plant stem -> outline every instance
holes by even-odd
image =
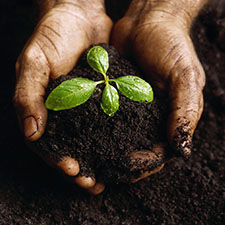
[[[108,82],[115,82],[115,79],[109,79]]]
[[[107,75],[103,73],[101,74],[104,76],[105,82],[107,78]]]
[[[105,83],[105,80],[101,80],[96,82],[96,86],[100,84]]]
[[[107,75],[105,78],[105,83],[107,87],[109,83],[109,77]]]

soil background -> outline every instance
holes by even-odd
[[[1,59],[0,118],[1,129],[0,142],[0,224],[5,225],[25,224],[40,225],[63,224],[99,225],[112,224],[118,225],[169,224],[204,224],[220,225],[225,224],[225,98],[224,92],[225,88],[225,0],[215,0],[201,12],[192,29],[192,37],[201,62],[205,70],[207,79],[204,95],[205,103],[203,115],[195,133],[193,153],[191,159],[187,161],[179,159],[168,164],[161,172],[135,184],[109,185],[104,193],[98,196],[91,196],[73,185],[66,182],[53,170],[48,167],[37,156],[27,149],[18,128],[16,117],[11,101],[15,78],[14,66],[17,58],[26,41],[34,28],[36,15],[35,4],[30,0],[10,1],[2,0],[0,4],[1,13],[0,18],[1,33],[0,38]],[[124,10],[119,1],[108,1],[107,5],[111,7],[111,12],[117,20]],[[117,3],[120,12],[115,14]]]

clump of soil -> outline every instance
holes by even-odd
[[[113,181],[126,181],[135,176],[139,176],[137,171],[130,172],[132,167],[130,157],[130,153],[140,150],[151,150],[154,144],[162,143],[166,142],[165,138],[167,111],[167,105],[165,100],[158,100],[157,96],[150,104],[134,102],[120,94],[120,107],[113,117],[106,115],[100,107],[101,95],[104,86],[103,84],[98,86],[89,100],[84,104],[72,109],[55,112],[50,110],[49,112],[46,130],[42,138],[37,142],[37,146],[43,150],[43,153],[48,155],[52,158],[59,160],[64,156],[70,156],[74,158],[79,162],[82,175],[91,176],[95,174],[100,174],[102,179],[106,182]],[[107,51],[109,55],[109,69],[107,73],[110,78],[114,78],[125,75],[130,75],[141,76],[141,73],[129,62],[118,54],[114,48],[107,45],[102,45]],[[63,81],[77,77],[85,77],[97,81],[103,79],[102,75],[94,71],[88,64],[86,58],[86,53],[80,60],[77,66],[66,76],[61,76],[48,86],[47,94]],[[153,169],[163,162],[162,161],[148,167]]]

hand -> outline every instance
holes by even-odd
[[[50,0],[42,1],[41,9],[42,11],[42,16],[34,32],[20,55],[16,64],[16,71],[17,77],[14,100],[14,104],[16,108],[21,129],[23,131],[27,141],[35,141],[43,134],[47,118],[47,111],[44,105],[45,88],[46,88],[50,79],[55,79],[62,74],[67,74],[73,68],[80,56],[90,45],[100,43],[108,43],[113,21],[106,15],[103,1],[99,0],[91,0],[84,1],[80,0],[74,1],[59,0],[61,1]],[[50,164],[58,168],[66,174],[70,176],[72,180],[80,186],[89,190],[90,192],[97,193],[103,190],[104,186],[93,179],[89,177],[79,176],[79,164],[74,158],[66,157],[59,162],[55,162],[49,159],[44,159]]]
[[[133,0],[128,10],[123,18],[117,22],[113,30],[112,41],[114,45],[122,54],[133,55],[149,79],[154,88],[159,94],[168,96],[170,100],[170,114],[168,120],[168,139],[173,150],[174,156],[182,156],[186,157],[190,155],[191,151],[192,136],[202,113],[203,107],[203,97],[202,92],[205,82],[205,77],[203,69],[197,57],[191,40],[189,36],[189,31],[192,21],[206,1],[202,0],[194,1],[195,0],[183,1],[177,0],[171,1],[167,0],[163,1],[145,0],[143,1]],[[147,157],[150,161],[158,160],[151,151],[145,151],[143,159]],[[141,178],[151,174],[146,166],[146,172]],[[162,162],[155,171],[159,171],[163,166]],[[160,153],[165,155],[165,151]]]

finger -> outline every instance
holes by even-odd
[[[169,119],[168,126],[168,133],[170,142],[173,150],[176,156],[190,157],[192,145],[192,140],[194,132],[199,120],[203,110],[203,98],[201,95],[200,97],[202,100],[199,100],[199,103],[196,104],[195,105],[193,101],[188,108],[188,105],[182,106],[178,102],[173,104],[178,106],[177,107],[170,115],[168,121]]]
[[[96,181],[95,179],[91,177],[82,176],[78,176],[74,178],[74,182],[80,187],[86,189],[88,189],[94,187],[95,183],[96,185]]]
[[[80,168],[79,170],[79,165],[78,161],[77,161],[74,159],[68,156],[64,157],[60,160],[60,161],[56,163],[56,167],[66,174],[66,175],[71,176],[76,176],[79,172]]]
[[[66,175],[68,176],[64,177],[69,181],[71,182],[75,182],[79,187],[86,189],[88,189],[89,192],[93,194],[97,194],[101,193],[104,189],[104,185],[103,185],[100,183],[97,184],[95,179],[91,177],[82,176],[76,176],[78,174],[79,172],[79,166],[78,162],[74,159],[70,157],[66,156],[68,157],[64,157],[60,162],[56,163],[57,162],[53,160],[45,157],[46,158],[41,157],[47,162],[47,164],[54,168],[59,169]],[[72,179],[72,175],[77,177],[73,177]],[[66,177],[69,176],[71,177]]]
[[[149,176],[159,172],[164,166],[165,164],[164,162],[162,165],[151,171],[147,171],[143,173],[140,177],[131,179],[131,183],[135,183]]]
[[[151,151],[147,150],[143,150],[135,152],[130,153],[131,165],[132,165],[131,172],[132,175],[131,182],[135,182],[138,180],[142,179],[147,176],[153,174],[158,171],[162,168],[166,160],[168,160],[165,149],[165,144],[156,144],[158,145],[154,145],[153,149]]]
[[[166,145],[164,144],[155,144],[152,150],[142,150],[134,152],[131,153],[130,156],[132,168],[132,171],[141,169],[148,170],[154,169],[163,163],[166,159],[167,158],[165,149]]]
[[[196,127],[201,116],[203,109],[203,96],[202,92],[205,82],[205,77],[204,72],[196,56],[195,60],[192,60],[185,65],[178,63],[173,69],[170,82],[170,87],[169,92],[171,103],[171,107],[172,111],[169,117],[168,121],[168,134],[171,145],[175,153],[175,155],[180,156],[188,157],[191,153],[192,138]],[[191,57],[195,57],[195,53],[193,53]]]
[[[47,116],[47,111],[44,106],[44,102],[43,97],[45,93],[45,87],[47,86],[49,77],[50,70],[47,63],[46,58],[42,52],[36,45],[32,47],[28,47],[24,52],[22,59],[19,59],[16,65],[17,82],[15,90],[14,99],[14,104],[17,111],[20,127],[24,133],[27,140],[32,141],[36,140],[43,134],[46,122]]]
[[[39,150],[34,148],[36,147],[30,143],[32,142],[25,142],[27,143],[29,148],[31,149],[43,159],[49,166],[62,172],[66,175],[68,176],[72,176],[72,177],[77,175],[78,174],[80,170],[78,161],[71,157],[67,156],[63,157],[60,161],[57,161],[52,158],[51,158],[48,156],[41,154]]]
[[[105,187],[104,183],[100,182],[97,183],[92,187],[88,189],[88,192],[94,195],[97,195],[103,192],[105,188]]]

